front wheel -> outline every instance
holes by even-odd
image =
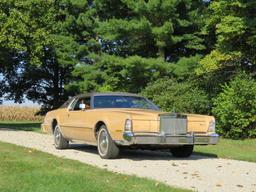
[[[63,149],[68,148],[69,144],[69,143],[63,136],[58,125],[56,125],[54,131],[54,143],[56,148],[59,149]]]
[[[193,152],[193,150],[194,146],[192,145],[186,145],[182,146],[173,148],[170,149],[173,156],[176,157],[182,158],[189,157]]]
[[[112,139],[107,130],[106,126],[104,125],[102,125],[97,135],[97,140],[98,152],[101,158],[106,159],[111,159],[116,158],[119,154],[119,149],[118,147]]]

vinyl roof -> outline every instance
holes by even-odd
[[[99,96],[127,96],[142,97],[142,96],[132,93],[118,92],[100,92],[102,93],[97,92],[94,92],[90,93],[86,93],[77,95],[70,98],[59,108],[64,108],[68,107],[71,102],[76,98],[84,97]]]
[[[138,95],[133,93],[119,92],[94,92],[90,93],[86,93],[77,95],[75,97],[91,96],[134,96],[141,97]]]

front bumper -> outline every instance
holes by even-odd
[[[186,135],[162,135],[157,133],[153,134],[147,134],[139,133],[136,134],[132,132],[124,132],[123,136],[125,140],[116,142],[120,145],[170,145],[200,145],[217,144],[219,137],[219,135],[214,133],[215,134],[205,135],[188,134]]]

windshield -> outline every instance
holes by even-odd
[[[108,95],[110,96],[94,96],[94,108],[137,108],[142,109],[159,110],[159,108],[151,102],[148,100],[142,97],[130,96],[114,96]]]

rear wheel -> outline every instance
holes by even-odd
[[[106,159],[111,159],[116,158],[119,154],[119,149],[118,147],[112,139],[107,130],[106,126],[104,125],[102,125],[97,135],[97,140],[98,152],[101,158]]]
[[[170,150],[173,156],[176,157],[182,158],[189,157],[193,152],[193,150],[194,146],[192,145],[185,145],[183,146],[172,148]]]
[[[58,125],[56,125],[54,131],[54,143],[56,148],[59,149],[63,149],[68,148],[69,144],[69,143],[63,136]]]

